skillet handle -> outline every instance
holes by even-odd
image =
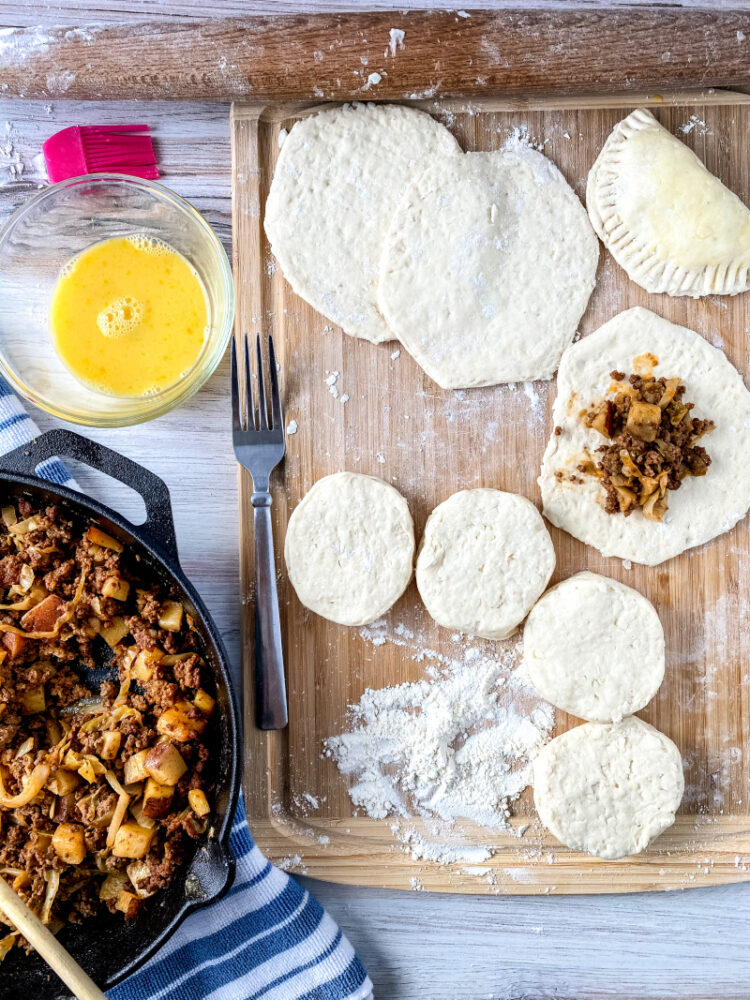
[[[146,521],[137,530],[148,535],[172,560],[179,561],[169,490],[163,480],[144,467],[97,442],[64,428],[55,428],[34,438],[26,444],[0,457],[0,467],[12,472],[35,476],[38,465],[53,456],[73,458],[94,469],[109,475],[130,487],[142,497],[147,511]]]

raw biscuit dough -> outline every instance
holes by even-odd
[[[532,608],[524,628],[523,639],[523,666],[538,694],[558,708],[587,721],[607,722],[616,721],[641,709],[651,700],[662,682],[665,668],[665,646],[663,628],[653,605],[639,592],[613,579],[589,572],[581,572],[552,587]]]
[[[282,145],[265,208],[264,227],[274,254],[293,290],[347,333],[377,343],[395,338],[376,306],[375,295],[380,250],[394,205],[407,183],[434,160],[461,156],[460,147],[447,129],[422,111],[397,105],[354,104],[327,110],[296,122]]]
[[[750,504],[750,395],[739,373],[720,351],[695,332],[672,323],[641,307],[624,311],[567,350],[560,364],[552,423],[562,431],[549,437],[540,477],[544,513],[548,520],[604,554],[654,566],[731,529],[745,514]],[[584,475],[580,484],[566,478],[582,460],[592,456],[605,439],[595,430],[585,427],[578,412],[606,395],[612,382],[610,372],[617,369],[629,375],[634,369],[634,359],[651,353],[658,359],[653,375],[681,378],[686,387],[685,400],[695,404],[694,416],[714,420],[716,427],[701,441],[713,461],[705,477],[684,479],[679,489],[667,491],[668,509],[661,522],[647,520],[639,509],[627,516],[606,513],[603,504],[604,490],[593,476]]]
[[[536,507],[525,497],[492,489],[471,489],[454,494],[436,508],[428,518],[417,559],[416,580],[423,601],[433,619],[446,628],[490,639],[502,639],[512,634],[547,585],[555,564],[555,553],[549,534]]]
[[[570,848],[608,859],[616,859],[637,854],[672,824],[684,792],[684,782],[680,750],[667,736],[634,716],[613,724],[585,723],[555,738],[541,750],[534,763],[534,800],[541,820],[556,838]]]
[[[302,604],[323,617],[342,625],[356,626],[370,623],[388,610],[404,592],[412,576],[415,545],[413,522],[405,499],[396,489],[379,478],[355,473],[343,472],[327,476],[315,483],[292,513],[288,525],[284,552],[289,578]]]
[[[686,145],[662,127],[649,111],[640,108],[616,125],[589,173],[586,199],[591,222],[599,236],[629,277],[650,292],[693,297],[714,294],[733,294],[750,289],[750,212],[740,199],[714,176]]]
[[[412,181],[395,210],[383,249],[377,302],[390,328],[432,379],[444,388],[459,388],[552,377],[564,348],[570,345],[595,283],[598,243],[580,201],[552,162],[531,147],[518,143],[502,150],[466,153],[462,157],[434,159],[423,174]]]

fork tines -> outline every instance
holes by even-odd
[[[250,353],[249,336],[244,335],[244,364],[245,402],[243,407],[241,400],[238,373],[237,351],[235,342],[232,351],[232,401],[235,432],[247,434],[264,431],[275,431],[283,437],[283,419],[275,354],[272,336],[268,335],[268,380],[270,384],[270,397],[271,405],[269,413],[263,355],[261,344],[261,337],[259,333],[256,337],[256,358],[257,388],[254,384]]]

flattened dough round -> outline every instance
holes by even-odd
[[[376,306],[375,295],[380,250],[394,205],[407,183],[433,160],[461,156],[460,147],[447,129],[422,111],[395,105],[356,104],[330,109],[296,123],[282,145],[266,205],[264,226],[274,254],[293,290],[347,333],[377,343],[395,338]]]
[[[591,222],[600,238],[631,279],[650,292],[695,297],[713,294],[733,294],[750,289],[750,210],[704,166],[692,150],[661,126],[650,112],[640,108],[616,125],[589,173],[586,199]]]
[[[502,639],[512,634],[547,585],[555,564],[555,555],[550,536],[536,507],[522,496],[491,489],[471,489],[454,494],[436,508],[428,518],[417,559],[416,580],[421,597],[433,619],[443,627],[490,639]]]
[[[668,737],[636,717],[628,717],[617,724],[585,723],[554,739],[541,750],[534,763],[534,800],[541,820],[557,839],[570,848],[608,859],[616,859],[637,854],[672,824],[684,792],[684,782],[680,750]]]
[[[519,144],[494,152],[468,152],[461,157],[436,159],[406,190],[392,217],[381,260],[378,302],[389,327],[432,379],[444,388],[459,388],[552,377],[564,349],[570,344],[594,286],[599,246],[580,202],[552,161],[533,149]]]
[[[750,395],[739,373],[721,352],[695,332],[672,323],[639,306],[621,313],[565,352],[558,373],[558,391],[553,410],[553,422],[562,432],[551,436],[545,452],[540,478],[544,513],[549,521],[606,555],[654,566],[731,529],[745,514],[750,504]],[[629,374],[634,370],[634,358],[650,353],[659,360],[653,370],[655,377],[680,377],[686,387],[685,400],[695,403],[694,416],[713,420],[717,427],[702,440],[713,462],[704,478],[686,478],[678,490],[667,492],[668,510],[661,522],[647,520],[638,509],[627,516],[606,513],[602,504],[604,491],[593,476],[583,476],[583,483],[571,483],[567,476],[604,441],[597,431],[585,427],[579,416],[580,410],[603,397],[611,384],[610,371],[619,370]]]
[[[587,721],[612,722],[638,711],[650,701],[662,682],[665,666],[665,646],[663,629],[654,607],[643,595],[615,580],[589,572],[581,572],[550,589],[532,608],[524,628],[523,639],[523,662],[527,675],[540,695],[558,708]]]
[[[404,592],[412,576],[415,545],[413,522],[405,499],[396,489],[379,478],[343,471],[317,481],[293,512],[288,525],[285,546],[285,559],[290,580],[302,604],[316,613],[339,624],[353,626],[370,623],[388,610]]]

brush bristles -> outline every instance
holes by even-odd
[[[120,131],[116,131],[117,126],[100,127],[90,126],[81,130],[82,149],[88,169],[94,172],[110,171],[132,173],[138,172],[138,176],[155,179],[159,177],[156,168],[156,159],[150,135],[135,134],[136,130],[141,131],[144,127],[140,126],[122,127]]]

